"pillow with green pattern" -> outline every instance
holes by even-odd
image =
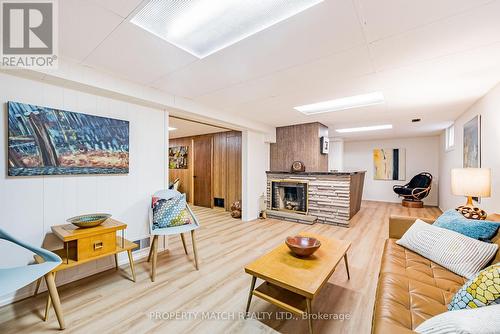
[[[191,223],[191,222],[190,216],[186,209],[183,209],[177,216],[172,219],[169,225],[169,227],[178,226],[189,224]]]
[[[457,292],[448,306],[449,311],[450,310],[470,309],[495,304],[500,304],[500,262],[483,269],[479,272],[472,279],[465,283],[463,287]]]

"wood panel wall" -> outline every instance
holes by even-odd
[[[233,202],[241,200],[242,169],[242,159],[241,155],[242,139],[241,132],[231,132],[227,134],[226,142],[227,152],[227,174],[225,204],[226,210],[230,210],[230,207]]]
[[[217,133],[213,135],[213,164],[214,162],[213,171],[213,197],[218,198],[225,198],[226,190],[227,169],[225,165],[227,162],[227,143],[226,145],[227,135],[225,131],[221,133]]]
[[[270,144],[270,167],[271,171],[290,171],[292,163],[298,160],[303,162],[307,171],[314,172],[324,172],[328,171],[328,154],[321,154],[320,139],[323,136],[328,137],[328,128],[319,122],[311,123],[280,127],[276,128],[276,143]]]
[[[212,167],[212,205],[214,198],[220,198],[224,199],[225,209],[229,211],[232,203],[241,199],[242,176],[241,169],[241,151],[242,139],[241,132],[237,131],[229,131],[225,132],[211,134],[203,136],[211,136],[213,148]],[[193,141],[194,137],[179,138],[170,140],[169,146],[189,146],[188,165],[188,170],[169,170],[169,181],[172,182],[177,177],[181,180],[180,191],[186,193],[190,203],[194,201],[193,176]]]

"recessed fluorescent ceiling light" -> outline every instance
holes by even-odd
[[[372,93],[359,95],[326,101],[302,106],[295,107],[293,108],[307,115],[320,113],[331,112],[354,108],[380,104],[385,102],[384,95],[380,92],[376,92]]]
[[[384,125],[371,126],[363,127],[350,128],[340,129],[335,130],[340,133],[362,132],[369,131],[382,130],[391,129],[394,127],[390,124],[388,124]]]
[[[168,131],[174,131],[178,129],[174,127],[168,127]]]
[[[203,58],[301,12],[323,1],[322,0],[191,0],[151,0],[132,18],[131,22],[199,58]]]

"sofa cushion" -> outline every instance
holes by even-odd
[[[373,333],[399,333],[410,332],[425,320],[443,312],[447,311],[447,306],[455,294],[467,280],[451,272],[439,265],[397,244],[395,239],[387,239],[384,246],[373,319]]]
[[[482,307],[494,304],[500,304],[500,262],[482,270],[472,279],[465,284],[456,294],[448,307],[449,310],[458,310],[462,309]]]
[[[447,311],[447,305],[453,297],[453,293],[438,288],[407,277],[402,275],[390,273],[381,273],[379,279],[374,314],[374,333],[382,333],[381,324],[390,324],[412,330],[426,320],[436,315]]]
[[[390,273],[405,276],[412,279],[453,293],[460,289],[467,280],[463,277],[453,273],[441,266],[397,244],[395,239],[387,239],[385,243],[383,256],[381,266],[380,273]]]
[[[478,272],[485,267],[488,263],[495,255],[498,248],[497,244],[486,243],[466,236],[459,233],[428,224],[418,219],[415,222],[397,242],[398,244],[418,253],[427,258],[436,262],[455,273],[470,279]]]
[[[500,331],[500,305],[493,305],[480,308],[445,312],[430,319],[418,326],[415,330],[417,333],[426,334],[446,334],[467,333],[484,334],[499,333]]]
[[[437,218],[433,225],[439,227],[454,231],[475,239],[486,241],[489,240],[495,236],[500,226],[500,222],[496,222],[484,220],[467,219],[461,214],[455,210],[452,209],[445,212]]]

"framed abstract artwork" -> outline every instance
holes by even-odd
[[[8,176],[60,175],[93,174],[125,174],[129,172],[129,122],[127,121],[84,114],[22,103],[9,101],[7,105],[8,111]]]
[[[374,174],[374,180],[398,180],[402,181],[406,179],[406,150],[401,148],[389,149],[380,148],[373,150]]]
[[[463,168],[481,168],[481,118],[479,114],[471,120],[464,124],[463,135]]]
[[[170,147],[169,150],[169,169],[187,169],[188,167],[188,146],[177,146],[175,147]]]

